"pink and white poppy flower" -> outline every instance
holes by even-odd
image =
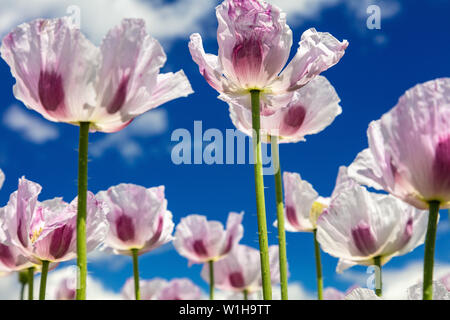
[[[160,278],[156,278],[149,280],[140,280],[140,300],[156,300],[164,287],[168,285],[168,281]],[[135,296],[134,279],[130,277],[126,282],[121,292],[122,296],[125,300],[135,300]]]
[[[40,264],[44,261],[56,263],[76,258],[76,231],[77,197],[69,204],[64,202],[61,198],[39,202],[38,197],[42,187],[38,184],[21,177],[19,181],[18,190],[11,194],[8,204],[0,210],[0,227],[5,237],[2,242],[19,248],[26,257],[36,264]],[[102,202],[97,201],[93,194],[88,191],[87,200],[87,250],[91,251],[98,247],[106,236],[107,228],[106,213],[107,209]]]
[[[319,195],[314,189],[311,184],[306,181],[301,179],[300,175],[297,173],[284,172],[283,175],[285,202],[285,227],[286,231],[297,232],[313,232],[317,227],[317,219],[329,205],[330,199],[321,197]],[[274,224],[276,227],[276,220]]]
[[[373,290],[366,288],[356,288],[346,295],[345,300],[385,300],[382,298],[377,296]],[[450,300],[450,293],[440,281],[433,281],[433,300]],[[408,288],[407,293],[406,300],[422,300],[422,291],[423,293],[422,283],[419,283]]]
[[[229,254],[238,243],[243,235],[243,227],[241,223],[243,218],[243,212],[239,214],[232,211],[228,217],[226,231],[220,221],[208,221],[205,216],[197,215],[190,215],[182,219],[176,228],[174,243],[175,248],[179,254],[189,259],[189,264],[196,263],[205,263],[211,261],[217,261]]]
[[[332,123],[342,110],[339,104],[340,100],[334,88],[325,77],[318,76],[306,85],[294,92],[292,97],[287,104],[282,104],[281,107],[274,111],[269,110],[264,101],[261,101],[261,133],[263,142],[270,143],[270,136],[278,136],[278,143],[291,143],[305,140],[306,135],[314,134],[323,130]],[[248,135],[252,136],[252,118],[251,109],[230,103],[230,116],[235,127]]]
[[[76,298],[76,279],[72,277],[67,277],[62,279],[59,283],[57,289],[56,287],[55,298],[57,300],[75,300]]]
[[[276,6],[260,0],[226,0],[216,8],[216,14],[218,21],[217,39],[219,49],[218,56],[205,53],[200,35],[196,33],[191,36],[189,47],[193,59],[199,67],[200,72],[209,84],[220,93],[220,99],[245,107],[250,105],[250,96],[249,91],[255,89],[260,90],[262,94],[261,98],[269,109],[277,108],[276,101],[283,100],[290,100],[292,92],[305,85],[317,75],[334,65],[341,59],[348,45],[347,41],[340,42],[328,33],[317,32],[313,27],[303,33],[296,55],[286,67],[292,44],[292,31],[286,23],[286,14]]]
[[[324,289],[323,294],[323,300],[344,300],[345,298],[345,293],[336,289],[337,288],[330,287],[328,287]]]
[[[137,19],[124,19],[121,24],[111,29],[98,48],[88,40],[84,36],[68,17],[57,19],[39,19],[19,26],[4,38],[0,50],[2,58],[7,62],[16,81],[13,94],[29,108],[38,112],[50,121],[71,123],[90,122],[90,131],[115,132],[127,126],[135,117],[168,101],[189,95],[193,92],[184,72],[159,74],[160,68],[165,64],[166,56],[160,44],[146,33],[144,20]]]
[[[362,151],[356,158],[349,168],[349,175],[362,184],[378,189],[382,189],[420,209],[428,209],[428,202],[435,200],[440,201],[440,208],[450,208],[450,78],[441,78],[417,85],[407,91],[399,100],[396,106],[378,120],[370,123],[368,131],[369,148]]]
[[[214,264],[214,283],[216,287],[222,290],[237,292],[241,293],[245,291],[250,294],[260,291],[262,287],[261,272],[260,255],[258,250],[245,245],[238,245],[232,252],[223,259]],[[279,270],[278,246],[272,244],[269,248],[271,279],[273,284],[279,283],[280,279]],[[209,283],[209,264],[204,264],[201,275],[204,280]]]
[[[450,273],[447,274],[442,277],[441,277],[439,281],[446,287],[449,292],[450,290]]]
[[[437,281],[433,281],[432,287],[433,289],[433,300],[450,300],[450,291],[448,287],[446,287],[446,285],[441,279]],[[407,299],[410,300],[422,300],[423,290],[423,283],[419,283],[417,284],[412,286],[407,289]]]
[[[132,255],[131,250],[138,249],[138,256],[159,247],[173,240],[172,233],[174,226],[172,219],[172,213],[167,210],[167,201],[164,194],[164,186],[149,188],[132,184],[119,184],[119,185],[111,187],[106,191],[101,191],[97,194],[97,198],[105,202],[110,209],[107,218],[109,222],[109,231],[105,240],[105,246],[113,250],[116,254]]]
[[[0,273],[5,273],[24,270],[28,268],[34,266],[23,253],[20,249],[12,245],[9,246],[2,243],[0,243]]]
[[[413,207],[390,195],[374,193],[355,183],[348,183],[348,179],[340,175],[347,175],[346,167],[341,167],[336,189],[339,191],[333,193],[330,205],[319,217],[317,222],[318,240],[323,250],[333,256],[339,258],[337,272],[341,272],[354,265],[373,265],[375,257],[380,257],[381,265],[385,264],[393,257],[406,254],[424,242],[427,225],[427,213]]]
[[[383,300],[383,299],[375,294],[374,290],[373,290],[366,288],[356,288],[353,290],[345,296],[344,300]]]
[[[160,292],[157,296],[157,300],[200,300],[202,297],[202,293],[201,289],[190,280],[186,278],[181,278],[179,279],[174,279],[170,281],[162,288]]]
[[[328,287],[323,290],[323,300],[345,300],[346,296],[350,293],[355,289],[360,288],[358,285],[353,285],[348,289],[344,292],[340,291],[337,289],[333,287]]]

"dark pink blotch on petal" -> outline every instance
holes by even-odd
[[[450,187],[450,137],[447,137],[441,140],[440,140],[436,147],[435,156],[432,169],[433,171],[434,184],[437,192],[446,192]]]
[[[295,106],[289,107],[289,108],[288,112],[284,115],[283,121],[281,125],[280,132],[281,135],[289,135],[293,134],[298,131],[302,125],[305,119],[306,113],[306,111],[304,107],[299,105],[300,106]]]
[[[27,247],[28,245],[28,239],[26,230],[24,225],[23,224],[23,220],[19,218],[19,220],[17,226],[17,235],[19,240],[24,247]]]
[[[208,256],[208,252],[202,240],[196,240],[193,244],[193,248],[195,253],[199,256],[204,257]]]
[[[50,245],[49,249],[49,253],[56,259],[62,258],[68,251],[71,243],[74,232],[74,230],[70,225],[65,225],[53,231]]]
[[[240,288],[244,287],[245,283],[243,276],[241,272],[234,272],[229,275],[229,279],[231,286],[236,288]]]
[[[263,52],[260,41],[255,39],[247,39],[241,43],[236,45],[233,50],[232,61],[234,70],[240,81],[247,82],[252,80],[256,80],[260,72],[263,59]]]
[[[296,214],[296,210],[294,207],[290,206],[286,206],[286,217],[288,221],[293,227],[298,228],[300,227],[298,221]]]
[[[227,239],[227,242],[225,248],[222,253],[224,255],[231,251],[234,240],[234,238],[235,237],[231,236]]]
[[[132,218],[123,214],[116,219],[116,227],[117,235],[119,239],[125,242],[128,241],[133,240],[135,236],[135,230]]]
[[[15,266],[15,262],[14,257],[9,247],[3,244],[0,244],[0,262],[6,266],[7,267],[13,267]]]
[[[146,246],[151,246],[158,242],[161,236],[163,230],[164,222],[164,217],[161,215],[158,219],[158,221],[157,230],[149,241],[147,241]]]
[[[412,236],[413,232],[413,217],[409,218],[406,224],[403,235],[402,236],[402,241],[403,245],[406,245],[408,243]]]
[[[63,80],[61,75],[53,71],[41,71],[40,74],[38,86],[39,97],[43,107],[46,110],[53,113],[64,105],[64,101],[65,95],[63,84]]]
[[[113,98],[107,108],[107,113],[111,114],[115,113],[121,109],[124,104],[126,100],[127,94],[127,89],[128,85],[129,77],[124,77],[121,81]]]
[[[366,222],[362,221],[357,226],[352,228],[351,233],[353,241],[354,241],[355,245],[362,255],[370,255],[376,251],[376,241],[370,227]]]

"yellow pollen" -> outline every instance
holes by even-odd
[[[317,220],[327,206],[324,204],[317,201],[315,201],[312,206],[310,212],[310,220],[313,224],[314,225],[316,224]]]
[[[32,235],[31,239],[30,239],[32,243],[34,243],[40,235],[42,233],[43,229],[41,228],[38,229],[40,230],[34,230]]]

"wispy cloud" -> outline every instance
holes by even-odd
[[[50,0],[33,0],[33,6],[29,6],[29,0],[3,0],[0,15],[0,35],[3,35],[19,24],[40,17],[58,17],[66,15],[74,16],[79,12],[80,21],[82,30],[94,41],[99,42],[110,28],[118,24],[124,18],[142,18],[146,20],[149,32],[155,37],[163,40],[188,37],[191,33],[202,31],[205,21],[215,21],[214,8],[221,0],[178,0],[167,2],[160,0],[147,1],[139,0]],[[288,13],[288,23],[292,25],[301,25],[304,18],[317,18],[323,10],[338,5],[344,5],[359,20],[368,16],[366,10],[369,5],[374,4],[380,6],[383,19],[391,18],[400,11],[401,7],[399,0],[295,0],[267,0]],[[203,34],[208,35],[209,31]]]
[[[343,0],[299,0],[295,1],[289,0],[269,0],[267,1],[277,6],[287,13],[288,17],[288,23],[294,23],[289,19],[296,16],[310,18],[317,16],[323,9],[330,7],[337,4]],[[301,19],[296,22],[301,23]]]
[[[383,297],[387,299],[407,299],[407,289],[412,286],[421,282],[423,277],[423,261],[412,261],[404,267],[395,269],[387,267],[383,268]],[[367,279],[374,274],[369,274],[350,270],[342,273],[342,278],[351,282],[357,283],[363,287],[367,287]],[[435,261],[434,276],[435,280],[439,279],[450,272],[450,264],[437,261]]]
[[[102,282],[98,279],[88,275],[87,280],[87,285],[89,289],[87,291],[87,299],[92,300],[117,300],[122,298],[120,294],[106,288]],[[63,279],[70,278],[76,279],[76,266],[69,266],[64,268],[58,269],[49,273],[47,281],[47,299],[55,299],[57,289]],[[20,287],[16,273],[0,278],[0,300],[15,300],[19,299]],[[34,296],[38,297],[39,286],[34,286]],[[40,283],[40,278],[39,276],[34,279],[35,283]]]
[[[218,1],[210,0],[179,0],[167,3],[161,0],[148,1],[138,0],[94,0],[34,0],[31,6],[29,0],[3,0],[0,15],[0,34],[4,35],[16,25],[40,17],[58,17],[80,13],[81,27],[93,41],[99,42],[110,28],[120,23],[123,18],[142,18],[146,20],[149,32],[156,38],[169,38],[186,37],[195,29],[199,28],[205,15],[210,13]]]
[[[316,18],[321,12],[323,10],[334,6],[343,4],[350,12],[354,13],[356,18],[360,19],[368,17],[367,8],[371,5],[377,5],[380,7],[382,18],[390,18],[394,16],[399,12],[400,12],[401,6],[398,0],[385,1],[383,0],[299,0],[295,1],[289,0],[267,0],[271,3],[276,5],[288,14],[288,23],[291,23],[290,17]],[[297,20],[298,25],[303,21]]]
[[[139,138],[147,138],[160,135],[167,131],[168,127],[168,115],[166,110],[162,109],[154,109],[137,118],[126,128],[117,133],[109,134],[97,141],[93,143],[90,149],[91,155],[95,157],[100,157],[108,151],[112,150],[117,152],[125,159],[129,162],[134,162],[139,157],[143,155],[144,151],[139,141]]]
[[[294,282],[290,282],[288,286],[289,300],[312,300],[316,299],[316,294],[306,289],[301,282],[296,281]],[[225,291],[221,290],[217,290],[215,294],[215,300],[243,300],[243,293],[232,293]],[[281,300],[281,291],[279,286],[273,286],[272,290],[273,294],[273,300]],[[262,300],[263,298],[262,291],[248,295],[248,300]],[[209,298],[205,295],[204,295],[204,300]]]
[[[3,123],[9,129],[18,133],[25,139],[33,143],[42,144],[55,139],[59,138],[59,131],[53,124],[42,119],[35,113],[31,111],[28,111],[16,105],[11,105],[5,112],[3,116]]]

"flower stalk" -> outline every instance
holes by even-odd
[[[34,284],[34,275],[35,267],[31,267],[29,268],[28,269],[28,300],[33,300]]]
[[[138,254],[139,250],[137,249],[131,249],[132,256],[133,260],[133,268],[134,280],[135,296],[135,300],[140,300],[140,280],[139,273],[138,258]]]
[[[434,255],[435,247],[436,235],[438,219],[440,203],[439,201],[429,201],[429,211],[428,224],[425,242],[424,266],[423,275],[423,300],[432,300],[433,296],[433,284],[432,286],[433,278]]]
[[[283,191],[282,187],[281,170],[279,154],[279,150],[278,137],[276,136],[270,136],[273,165],[275,169],[275,189],[276,193],[277,215],[278,243],[279,241],[279,254],[280,276],[281,298],[283,300],[288,300],[288,284],[287,275],[288,271],[287,262],[286,243],[285,234],[284,208],[283,199]]]
[[[254,166],[256,199],[259,240],[262,279],[263,295],[264,300],[271,300],[272,298],[271,278],[268,245],[267,227],[266,216],[264,190],[264,184],[262,170],[261,136],[260,131],[260,90],[251,90],[252,117],[253,135],[253,151],[255,162]]]
[[[322,269],[320,251],[320,245],[317,239],[317,229],[313,229],[314,243],[315,251],[316,269],[317,289],[318,300],[323,300],[323,282]]]
[[[49,261],[42,261],[42,267],[40,285],[39,296],[39,300],[45,300],[46,292],[46,288],[47,278],[49,266]]]
[[[209,296],[210,300],[214,300],[214,285],[215,287],[214,280],[214,262],[215,261],[211,260],[207,263],[209,263],[209,273],[210,291]]]
[[[77,220],[77,253],[78,279],[78,287],[76,291],[76,300],[86,300],[87,261],[86,229],[86,217],[87,195],[88,160],[88,148],[89,130],[90,122],[80,122],[79,147],[78,174],[78,197]]]
[[[25,288],[28,282],[28,271],[24,270],[18,272],[18,279],[21,287],[20,292],[20,297],[19,295],[20,300],[24,300],[24,298]]]
[[[382,273],[381,256],[378,256],[374,258],[375,272],[375,292],[377,296],[381,297],[382,295]]]

